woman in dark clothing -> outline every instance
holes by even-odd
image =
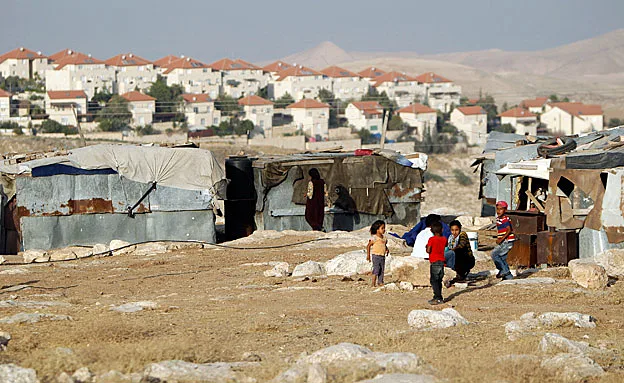
[[[326,192],[326,186],[324,181],[321,177],[319,171],[315,168],[309,169],[309,175],[311,179],[308,185],[306,196],[306,203],[305,218],[308,224],[316,231],[323,231],[324,212]]]

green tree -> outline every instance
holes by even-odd
[[[493,128],[492,130],[501,132],[506,133],[515,133],[516,131],[516,130],[511,124],[507,123]]]
[[[275,109],[281,109],[285,108],[289,105],[293,104],[295,102],[292,96],[287,92],[284,95],[276,100],[274,105]]]
[[[504,102],[501,109],[501,112],[505,112],[505,111],[509,110],[509,107],[507,102]]]
[[[178,103],[182,100],[180,96],[184,93],[184,89],[179,84],[173,84],[172,86],[168,86],[165,78],[159,75],[156,81],[152,83],[147,93],[149,95],[156,98],[156,113],[175,113],[179,111],[179,107]]]
[[[329,113],[329,128],[334,128],[338,127],[337,112],[338,106],[334,94],[330,91],[326,89],[320,89],[319,92],[318,97],[320,101],[329,105],[330,106]]]
[[[77,134],[77,128],[71,127],[66,126],[61,124],[56,121],[48,119],[42,122],[41,126],[40,131],[46,133],[56,133],[73,134]]]
[[[258,93],[256,94],[260,97],[265,99],[269,99],[268,90],[268,86],[266,86],[264,87],[259,89]]]
[[[97,114],[96,121],[100,122],[99,126],[102,131],[120,131],[127,128],[132,118],[132,114],[129,110],[128,101],[119,95],[113,95],[109,101]]]
[[[495,100],[491,95],[487,94],[486,94],[485,98],[481,98],[476,105],[480,106],[486,111],[487,115],[487,119],[490,124],[497,116],[498,112]]]
[[[105,89],[101,92],[98,90],[95,91],[94,95],[91,100],[91,101],[96,102],[100,104],[105,104],[111,99],[112,95],[112,94]]]
[[[378,143],[378,141],[371,133],[368,129],[362,129],[357,132],[362,144],[374,144]]]
[[[608,127],[611,128],[617,127],[623,125],[624,125],[624,119],[615,118],[611,118],[608,123]]]
[[[248,120],[245,120],[241,121],[233,127],[234,133],[238,135],[245,135],[249,132],[253,131],[254,127],[254,125],[252,121]]]
[[[370,87],[366,95],[361,98],[361,101],[377,101],[385,109],[396,109],[397,105],[395,101],[390,100],[385,91],[379,93],[374,87]]]
[[[388,124],[388,130],[403,130],[405,126],[403,121],[399,115],[393,115]]]
[[[558,102],[559,100],[558,96],[556,94],[552,94],[549,96],[549,100],[553,102]]]
[[[230,96],[224,94],[219,96],[215,103],[215,108],[221,111],[223,115],[230,116],[237,114],[240,110],[240,107],[238,103],[238,100]]]

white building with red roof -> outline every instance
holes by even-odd
[[[369,82],[358,74],[343,68],[332,66],[319,71],[330,79],[332,92],[336,98],[344,101],[349,100],[358,100],[368,93]]]
[[[360,101],[350,103],[345,110],[345,115],[348,121],[349,126],[359,131],[363,129],[367,129],[372,133],[380,133],[382,129],[383,107],[376,101]]]
[[[153,65],[160,75],[161,74],[167,69],[170,64],[180,59],[181,59],[181,57],[173,55],[168,55],[166,56],[158,59],[154,61],[153,60]]]
[[[9,120],[11,116],[11,106],[12,94],[2,89],[0,89],[0,121],[7,120]]]
[[[64,125],[73,126],[77,126],[77,121],[87,114],[87,105],[88,97],[84,90],[68,90],[52,91],[48,90],[46,94],[45,103],[45,109],[49,119],[56,121]]]
[[[182,112],[185,114],[187,122],[190,126],[199,126],[203,127],[218,126],[221,122],[221,114],[219,110],[215,108],[213,99],[207,94],[182,94]]]
[[[329,136],[329,113],[330,105],[311,99],[306,98],[287,106],[287,108],[293,118],[293,122],[298,130],[302,131],[308,136],[316,140],[327,140]]]
[[[434,109],[418,103],[415,103],[398,110],[396,112],[405,124],[414,129],[413,135],[419,140],[422,140],[425,132],[429,129],[430,132],[437,128],[437,111]]]
[[[258,132],[265,133],[265,137],[272,137],[272,124],[274,112],[274,104],[270,101],[255,95],[252,95],[245,97],[238,100],[238,104],[243,108],[244,119],[252,121]]]
[[[152,83],[157,80],[157,72],[153,63],[148,60],[136,55],[132,53],[123,53],[110,58],[104,62],[110,67],[114,69],[115,73],[115,85],[114,93],[123,94],[135,90],[144,91],[150,88]]]
[[[545,126],[551,134],[560,135],[570,135],[579,134],[602,130],[604,127],[604,114],[600,105],[595,105],[585,104],[578,102],[559,102],[546,104],[545,111],[540,117],[541,124]]]
[[[385,92],[390,99],[395,101],[399,107],[409,106],[417,98],[423,97],[424,89],[415,78],[404,73],[396,72],[388,72],[376,78],[375,81],[374,86],[379,93]]]
[[[358,72],[360,76],[368,81],[370,85],[374,85],[377,81],[377,78],[387,73],[387,72],[381,69],[374,67],[370,67]]]
[[[47,57],[40,52],[35,52],[24,47],[20,47],[0,55],[0,77],[6,78],[12,76],[27,79],[34,79],[36,75],[42,80],[45,76],[45,71],[50,68]]]
[[[167,79],[167,85],[171,86],[174,84],[181,85],[186,93],[198,94],[207,93],[211,99],[215,99],[220,95],[221,81],[221,73],[213,70],[209,65],[189,57],[183,57],[168,64],[166,68],[162,73]]]
[[[267,87],[269,75],[260,67],[240,59],[233,60],[225,58],[210,64],[210,67],[215,71],[221,73],[221,93],[236,98],[257,94],[261,88]]]
[[[321,73],[313,69],[302,66],[295,65],[278,73],[278,79],[272,82],[269,87],[269,97],[273,99],[278,99],[289,93],[296,102],[305,98],[311,99],[317,97],[320,89],[325,89],[331,91],[331,80]]]
[[[457,85],[452,81],[433,72],[427,72],[416,77],[416,79],[424,88],[424,98],[431,107],[445,113],[449,112],[453,105],[459,105],[461,96],[461,87]]]
[[[465,133],[468,144],[473,145],[484,145],[487,138],[487,112],[479,106],[464,106],[455,108],[450,115],[450,122],[461,132]]]
[[[291,65],[283,61],[277,61],[274,62],[263,67],[264,72],[268,74],[269,76],[269,81],[274,81],[278,79],[279,77],[279,72],[280,72],[287,69],[292,67],[294,65]]]
[[[115,70],[107,66],[105,62],[92,57],[89,55],[78,52],[69,50],[62,52],[58,52],[54,55],[55,59],[52,63],[53,69],[49,69],[45,71],[46,89],[54,91],[82,90],[88,95],[89,99],[93,97],[96,91],[106,90],[110,92],[114,92],[116,86],[115,81]]]
[[[548,102],[548,97],[536,97],[538,98],[524,100],[520,103],[520,107],[527,109],[532,113],[536,114],[540,114],[544,112],[545,107]]]
[[[501,121],[501,125],[508,124],[514,128],[516,134],[520,134],[537,135],[537,128],[539,124],[537,117],[537,115],[524,108],[518,107],[507,110],[499,114]]]
[[[156,99],[146,94],[136,91],[131,91],[121,95],[121,97],[128,101],[128,105],[129,109],[132,114],[132,126],[144,126],[153,123],[153,116],[155,112],[155,105]]]

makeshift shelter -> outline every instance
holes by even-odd
[[[258,229],[286,230],[311,230],[305,219],[305,193],[309,179],[308,172],[311,168],[317,168],[327,185],[332,206],[326,208],[324,226],[326,230],[354,230],[371,225],[376,219],[383,219],[387,222],[412,226],[420,220],[420,204],[423,193],[423,174],[427,165],[427,156],[420,153],[404,156],[392,151],[379,151],[366,155],[357,155],[353,152],[303,154],[274,157],[260,157],[253,162],[255,188],[257,193],[255,222]],[[343,199],[347,193],[355,207],[354,211],[347,211],[340,207],[345,204],[336,204],[338,189]]]
[[[0,165],[0,178],[3,189],[3,214],[0,247],[7,253],[14,253],[20,250],[57,248],[73,245],[92,245],[118,239],[133,243],[154,240],[200,240],[214,243],[216,239],[214,221],[213,202],[225,187],[226,182],[223,170],[210,151],[191,148],[170,148],[123,145],[95,145],[69,151],[66,155],[47,157],[14,164]]]

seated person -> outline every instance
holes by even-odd
[[[451,234],[448,238],[447,249],[445,253],[446,266],[456,271],[457,276],[452,282],[464,281],[471,269],[475,264],[475,259],[473,255],[469,240],[466,232],[461,231],[461,223],[455,220],[450,223]]]
[[[426,227],[418,233],[417,237],[416,237],[411,255],[412,256],[425,259],[427,259],[430,257],[426,251],[426,246],[429,240],[433,235],[431,228],[432,224],[436,222],[440,222],[438,215],[431,214],[426,217],[424,222]]]
[[[422,231],[427,228],[426,220],[431,217],[435,220],[441,221],[441,216],[435,214],[431,214],[426,217],[421,218],[420,222],[409,231],[400,236],[396,233],[388,232],[389,235],[405,240],[405,244],[409,246],[414,246],[415,241],[418,235]],[[445,223],[441,222],[443,229],[443,236],[447,238],[450,236],[450,230],[449,226]]]

